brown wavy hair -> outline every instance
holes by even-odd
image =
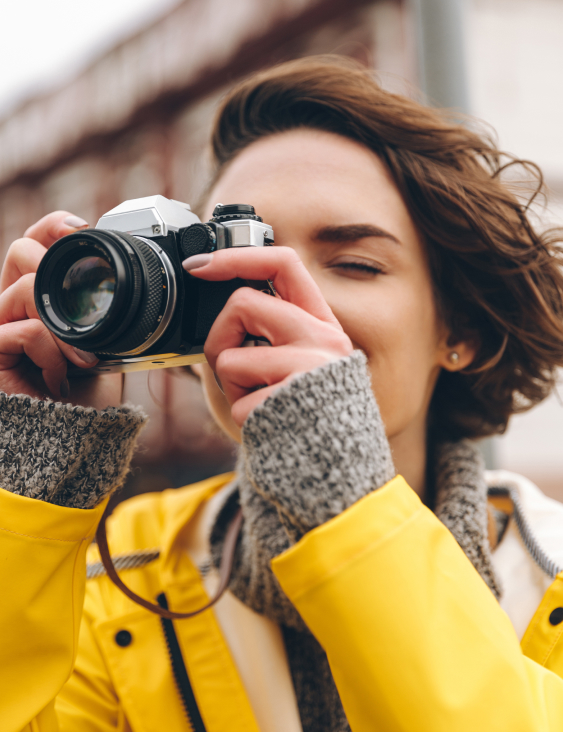
[[[528,215],[529,205],[542,186],[541,171],[534,165],[499,152],[490,134],[474,130],[469,119],[462,124],[448,112],[430,108],[381,88],[370,71],[351,61],[336,57],[314,57],[286,63],[251,76],[227,94],[218,112],[212,135],[212,147],[216,165],[212,186],[226,166],[241,150],[260,138],[297,128],[311,128],[332,132],[364,144],[385,162],[426,245],[439,311],[452,334],[452,343],[469,338],[480,345],[473,364],[460,372],[441,371],[430,407],[430,424],[438,439],[476,438],[504,432],[511,414],[528,409],[546,397],[554,385],[556,368],[563,365],[563,277],[561,269],[560,232],[553,230],[540,233],[533,228]],[[508,167],[521,164],[537,189],[525,202],[501,178]]]

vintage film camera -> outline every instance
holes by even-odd
[[[271,226],[264,224],[252,206],[243,204],[217,205],[210,221],[203,224],[187,205],[158,195],[124,202],[104,215],[93,229],[84,229],[60,239],[46,253],[38,268],[35,285],[35,300],[39,315],[50,331],[67,344],[96,354],[101,360],[91,369],[73,369],[73,375],[111,371],[123,372],[186,365],[204,361],[203,346],[212,324],[232,293],[240,287],[251,285],[275,294],[271,283],[252,283],[239,279],[220,282],[207,282],[190,276],[180,265],[183,260],[196,254],[232,247],[264,246],[273,244],[274,234]]]

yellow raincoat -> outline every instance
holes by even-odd
[[[548,619],[555,608],[563,606],[563,575],[559,575],[548,590],[520,645],[509,619],[443,524],[428,510],[400,476],[364,498],[336,518],[310,532],[299,543],[273,561],[273,569],[281,585],[327,653],[352,731],[483,732],[555,732],[563,729],[563,622],[553,626]],[[189,727],[173,676],[160,619],[126,599],[104,576],[85,582],[86,555],[104,506],[91,510],[67,508],[0,491],[0,732],[107,732],[115,730],[185,732]],[[110,521],[110,546],[113,554],[160,547],[160,558],[144,567],[123,574],[131,589],[153,600],[164,591],[170,608],[185,612],[203,605],[207,598],[199,573],[183,548],[183,538],[198,507],[233,477],[224,475],[184,489],[139,497],[120,506]],[[257,732],[257,725],[236,668],[212,610],[173,624],[206,732]]]

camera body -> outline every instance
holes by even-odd
[[[102,216],[94,229],[83,229],[60,239],[46,253],[38,269],[35,285],[35,299],[39,315],[50,331],[63,341],[83,350],[95,353],[101,361],[90,370],[76,369],[73,373],[123,372],[184,365],[204,361],[203,346],[213,323],[233,292],[241,286],[250,286],[275,294],[271,282],[255,283],[236,278],[228,281],[210,282],[194,278],[182,268],[181,262],[189,256],[233,247],[264,246],[274,244],[274,231],[246,204],[217,205],[210,221],[202,223],[188,205],[158,195],[124,202]]]

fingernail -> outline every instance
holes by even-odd
[[[67,378],[64,378],[60,385],[60,394],[63,399],[68,399],[70,395],[70,387],[69,382]]]
[[[94,353],[84,351],[77,348],[73,347],[73,351],[76,353],[78,357],[86,363],[91,364],[97,362],[98,358]]]
[[[64,219],[63,223],[69,227],[78,229],[79,228],[86,227],[90,225],[83,219],[79,217],[74,215],[70,215]]]
[[[216,383],[220,390],[223,395],[225,394],[224,390],[223,389],[222,384],[218,376],[215,372],[213,372]],[[199,255],[194,255],[197,256],[201,256]]]
[[[205,266],[211,263],[213,257],[213,253],[205,253],[201,254],[194,255],[183,261],[182,265],[185,270],[188,271]]]

